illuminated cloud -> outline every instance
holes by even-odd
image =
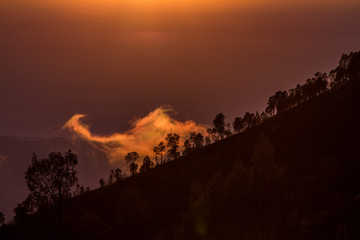
[[[182,146],[184,139],[188,137],[191,132],[199,132],[205,136],[207,126],[198,124],[193,121],[180,122],[171,118],[168,113],[171,109],[160,107],[151,112],[143,118],[138,119],[132,122],[132,128],[124,133],[115,133],[109,136],[100,136],[91,133],[89,126],[80,121],[86,116],[82,114],[75,114],[64,126],[64,128],[69,129],[74,135],[87,140],[94,147],[106,153],[110,163],[117,166],[124,167],[128,167],[124,160],[125,155],[129,152],[136,151],[140,155],[139,164],[146,155],[152,157],[154,156],[153,147],[165,139],[166,135],[171,132],[181,135],[180,146]]]

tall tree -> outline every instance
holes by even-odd
[[[216,142],[220,140],[216,130],[215,128],[208,128],[207,131],[209,138],[214,142]]]
[[[268,115],[273,116],[275,113],[276,106],[276,102],[274,96],[272,96],[268,99],[268,103],[265,111]]]
[[[211,143],[211,138],[208,136],[206,136],[205,139],[205,145],[210,145]]]
[[[100,187],[104,187],[105,185],[106,184],[104,179],[102,177],[99,181]]]
[[[133,177],[137,172],[138,166],[139,165],[134,162],[133,161],[130,165],[130,172]]]
[[[116,170],[115,168],[114,175],[115,182],[117,182],[121,181],[124,177],[122,173],[122,170],[119,168],[117,168]]]
[[[160,150],[158,146],[154,146],[156,147],[153,147],[153,151],[155,154],[155,160],[157,166],[158,163],[158,157],[160,154]]]
[[[316,95],[322,94],[322,93],[326,92],[328,83],[327,81],[328,77],[326,73],[316,72],[313,79],[313,83],[315,88]]]
[[[231,127],[232,127],[230,123],[226,123],[226,127],[224,133],[226,137],[228,137],[232,135],[233,133]]]
[[[350,80],[350,76],[354,74],[349,74],[349,67],[350,65],[352,69],[355,64],[351,64],[354,53],[350,53],[349,55],[347,54],[343,54],[336,69],[332,70],[330,73],[332,81],[331,85],[332,87],[333,88],[343,84],[344,83],[348,82]],[[358,64],[359,64],[359,52],[354,54],[358,57],[355,57],[355,63],[357,60]],[[359,65],[354,68],[358,69]],[[353,72],[355,71],[350,71]]]
[[[349,81],[354,82],[359,82],[360,80],[360,52],[351,52],[350,55],[351,59],[348,65],[347,72],[348,78],[349,76]]]
[[[22,221],[29,216],[35,213],[37,209],[38,208],[33,195],[31,194],[29,194],[25,200],[21,203],[17,205],[17,206],[14,210],[15,215],[14,218],[14,222],[16,222],[17,223]]]
[[[143,159],[143,163],[141,167],[140,168],[140,172],[143,173],[147,172],[152,168],[154,167],[154,163],[152,162],[148,156],[147,156]]]
[[[136,152],[129,152],[125,157],[125,161],[128,163],[130,163],[130,167],[129,165],[131,175],[135,175],[137,172],[138,166],[139,165],[135,163],[136,161],[139,157],[138,153]]]
[[[194,138],[195,149],[199,149],[203,147],[204,143],[204,137],[201,133],[197,133],[195,139]]]
[[[129,152],[125,157],[126,162],[129,163],[135,162],[139,157],[138,153],[136,152]]]
[[[64,156],[59,152],[53,152],[48,155],[48,158],[42,159],[38,159],[34,152],[32,162],[25,173],[25,177],[28,188],[39,203],[54,204],[60,202],[64,198],[69,196],[71,187],[76,184],[78,180],[76,176],[77,172],[74,167],[78,164],[77,155],[68,150]]]
[[[240,133],[244,128],[244,122],[242,118],[240,117],[236,117],[233,123],[233,128],[236,133]]]
[[[203,147],[204,142],[204,138],[202,134],[200,133],[192,132],[189,139],[191,144],[191,148],[194,149],[199,149]]]
[[[62,210],[62,203],[63,199],[68,197],[71,195],[70,191],[72,186],[76,184],[78,180],[76,176],[77,172],[74,167],[78,164],[77,155],[68,150],[64,156],[59,152],[53,152],[48,155],[48,158],[42,159],[38,159],[34,152],[33,154],[32,163],[28,168],[25,174],[26,183],[31,194],[39,207],[40,204],[58,204],[59,232],[61,236]]]
[[[269,118],[269,117],[264,111],[260,114],[260,118],[261,122],[263,122]]]
[[[255,115],[252,113],[246,112],[243,117],[244,124],[246,128],[246,129],[250,129],[253,125],[253,120]]]
[[[195,132],[191,132],[189,139],[190,147],[192,149],[196,148],[195,147],[196,135],[198,134]]]
[[[261,118],[257,110],[256,113],[254,116],[252,123],[253,126],[255,126],[261,123]]]
[[[225,117],[223,113],[218,113],[213,121],[214,128],[216,131],[216,132],[221,140],[224,138],[225,132]]]
[[[167,147],[171,148],[168,151],[168,159],[171,160],[178,158],[180,156],[180,152],[178,151],[179,147],[179,144],[180,138],[179,134],[175,133],[169,133],[166,138],[167,143]]]
[[[186,155],[193,151],[193,148],[189,139],[185,140],[183,148],[183,155]]]
[[[296,105],[298,105],[304,102],[304,100],[305,100],[303,95],[302,92],[302,85],[298,84],[297,85],[295,89],[295,93]]]
[[[289,108],[288,93],[287,91],[277,91],[274,95],[270,97],[268,101],[268,105],[265,112],[271,116],[280,112],[282,112],[288,109]]]
[[[288,109],[288,104],[287,100],[288,96],[288,92],[286,91],[278,91],[275,93],[276,107],[277,113],[282,112]]]
[[[160,155],[160,162],[162,165],[163,161],[163,152],[165,151],[166,147],[165,143],[162,141],[158,144],[157,148],[159,149],[157,149]]]
[[[113,169],[111,169],[109,175],[108,180],[108,184],[112,184],[114,181],[114,174],[115,174]]]

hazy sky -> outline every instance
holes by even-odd
[[[230,121],[247,111],[263,110],[269,96],[277,90],[287,89],[303,82],[317,71],[328,71],[336,65],[342,53],[360,50],[360,5],[353,1],[236,1],[213,0],[209,1],[179,0],[166,2],[162,0],[104,1],[97,0],[59,1],[1,0],[0,8],[0,135],[33,136],[55,136],[63,124],[74,114],[86,114],[92,130],[98,134],[108,134],[129,129],[128,121],[136,117],[142,117],[163,104],[170,105],[179,112],[174,118],[184,121],[191,119],[200,123],[210,123],[218,112],[223,112]]]
[[[201,130],[204,124],[210,124],[216,114],[222,111],[230,121],[248,111],[263,110],[269,96],[278,90],[285,90],[303,82],[317,71],[328,71],[336,66],[342,53],[360,50],[360,0],[252,0],[17,0],[0,0],[0,135],[54,138],[63,132],[59,129],[75,114],[85,114],[91,131],[77,122],[71,125],[71,129],[80,128],[82,135],[96,142],[106,152],[96,152],[93,145],[87,145],[83,142],[72,143],[56,139],[37,141],[0,137],[0,192],[5,193],[0,199],[0,210],[5,213],[7,220],[11,219],[13,208],[26,197],[27,192],[23,173],[30,162],[33,150],[43,158],[49,151],[64,151],[70,147],[79,155],[79,177],[81,185],[97,187],[99,177],[106,177],[110,167],[107,160],[122,167],[119,155],[134,148],[142,154],[151,152],[153,140],[158,142],[161,137],[155,134],[182,129],[181,134],[194,129]],[[172,117],[182,122],[171,120],[163,111],[161,105],[170,105],[178,111]],[[130,126],[129,121],[135,118],[141,118]]]

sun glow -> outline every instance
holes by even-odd
[[[320,5],[342,5],[342,1],[334,0],[314,0],[310,1],[296,0],[291,1],[283,0],[274,0],[270,1],[264,0],[167,0],[169,1],[163,0],[75,0],[77,1],[69,0],[0,0],[0,7],[10,6],[13,7],[26,9],[30,6],[41,7],[48,7],[58,9],[65,9],[68,11],[75,10],[78,12],[124,12],[128,11],[132,12],[155,11],[163,11],[167,12],[170,11],[175,13],[184,11],[188,12],[217,11],[224,9],[233,9],[238,7],[243,8],[251,7],[262,8],[283,6]],[[346,0],[347,5],[348,4],[359,6],[359,0]]]
[[[21,2],[16,0],[2,0],[0,6],[12,6],[26,8],[29,6],[40,7],[48,7],[58,9],[89,11],[124,12],[128,11],[132,12],[165,11],[194,11],[211,9],[215,7],[217,9],[220,7],[237,5],[240,3],[245,6],[249,1],[237,0],[239,1],[229,0],[171,0],[167,1],[163,0],[95,0],[78,0],[74,1],[70,0],[22,0]]]

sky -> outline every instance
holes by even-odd
[[[0,2],[0,90],[0,135],[43,137],[58,135],[62,126],[75,114],[84,114],[94,133],[107,135],[128,130],[132,119],[144,117],[150,112],[163,105],[169,105],[177,111],[173,117],[181,121],[190,120],[203,124],[210,124],[216,114],[223,111],[228,122],[248,111],[263,110],[269,96],[277,90],[287,89],[303,82],[317,71],[328,71],[335,67],[341,54],[359,50],[360,34],[360,5],[353,1],[233,1],[229,0],[193,1],[186,0],[166,1],[161,0],[57,1],[5,0]]]
[[[78,144],[81,185],[94,187],[118,158],[112,154],[124,154],[134,147],[138,151],[151,152],[151,141],[158,142],[166,132],[176,130],[186,135],[191,131],[204,131],[218,113],[223,112],[228,122],[247,112],[263,111],[269,98],[276,90],[286,90],[304,82],[318,71],[327,72],[336,67],[341,54],[360,50],[360,2],[356,0],[279,0],[275,1],[267,0],[107,0],[0,0],[0,192],[5,193],[0,200],[0,210],[11,216],[12,210],[27,194],[23,174],[34,151],[44,158],[49,151],[65,151],[71,143],[58,141],[55,137],[72,135],[91,140],[94,152],[82,143]],[[24,139],[15,139],[2,136],[32,137]],[[102,152],[95,152],[94,146],[101,147]],[[39,138],[51,140],[34,141],[30,138]],[[139,144],[145,142],[148,147],[143,149]]]

